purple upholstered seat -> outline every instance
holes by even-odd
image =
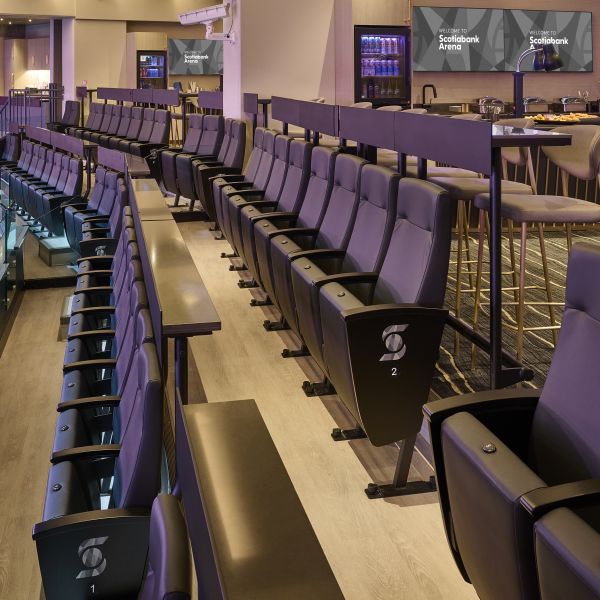
[[[336,150],[324,147],[314,147],[312,151],[308,181],[303,202],[298,213],[274,213],[265,216],[255,228],[254,236],[255,240],[256,258],[261,285],[269,297],[274,303],[278,303],[274,285],[271,257],[271,243],[274,238],[287,234],[298,235],[300,230],[304,230],[305,234],[311,233],[316,234],[325,214],[333,186],[333,176],[336,158],[338,154]]]
[[[255,240],[257,230],[268,228],[269,222],[263,217],[272,215],[287,216],[297,215],[304,201],[311,170],[311,159],[313,148],[312,144],[299,140],[293,140],[290,145],[287,168],[283,185],[279,197],[275,203],[267,199],[254,201],[250,200],[241,209],[239,216],[242,236],[241,251],[240,255],[244,261],[255,280],[262,284],[262,275],[259,270],[256,251]]]
[[[318,231],[306,232],[299,231],[298,235],[291,233],[273,238],[271,245],[272,273],[276,300],[285,322],[297,333],[299,333],[294,294],[292,286],[291,269],[292,262],[301,250],[328,248],[346,249],[355,217],[362,171],[366,161],[351,155],[341,154],[336,157],[332,188],[327,206]]]
[[[547,378],[542,390],[515,389],[460,396],[429,404],[425,408],[429,421],[443,517],[454,558],[481,598],[496,599],[514,597],[533,598],[539,595],[533,532],[535,512],[559,497],[564,500],[551,506],[568,506],[569,495],[581,496],[583,489],[578,482],[600,478],[600,442],[598,390],[600,386],[600,372],[596,365],[600,336],[600,250],[595,245],[577,244],[572,248],[567,271],[566,300],[560,334]],[[586,506],[580,496],[577,511],[583,521],[596,528],[600,522],[600,510],[596,501]],[[573,529],[561,529],[572,541],[582,524],[571,522]],[[574,575],[573,571],[554,592],[559,593]],[[545,590],[558,573],[543,581]],[[575,587],[569,587],[568,595],[576,598]],[[482,548],[494,548],[493,553],[482,552]],[[563,552],[557,544],[555,552]]]
[[[347,247],[303,251],[293,262],[291,266],[292,281],[300,334],[306,346],[318,364],[323,367],[321,320],[319,305],[319,287],[327,276],[352,271],[378,272],[382,265],[395,222],[399,176],[389,169],[367,164],[362,171],[357,203],[354,208],[354,223]]]
[[[324,371],[341,400],[375,445],[392,443],[419,432],[422,421],[422,404],[428,399],[430,383],[438,351],[439,339],[433,340],[433,348],[428,343],[429,329],[419,329],[418,322],[410,323],[411,315],[423,308],[441,308],[444,302],[450,249],[451,231],[456,205],[441,188],[428,182],[407,178],[399,183],[394,227],[380,272],[367,275],[342,274],[319,288],[319,301],[323,338]],[[387,326],[398,326],[411,355],[380,361],[387,347],[382,343],[382,335]],[[363,328],[362,337],[353,336],[353,326],[360,321]],[[377,390],[369,388],[368,381],[377,382]],[[397,376],[390,377],[392,367],[397,367]],[[446,314],[441,316],[440,337]],[[359,357],[359,344],[364,352]]]

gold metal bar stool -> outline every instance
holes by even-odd
[[[600,163],[600,127],[591,125],[577,125],[557,128],[556,132],[572,135],[572,145],[560,148],[543,148],[544,153],[559,169],[563,187],[564,196],[552,195],[536,195],[526,196],[507,193],[502,195],[502,217],[519,225],[521,242],[519,262],[519,278],[517,287],[516,312],[517,350],[517,358],[522,361],[523,353],[524,334],[528,331],[552,330],[555,344],[558,326],[553,307],[560,303],[553,302],[552,285],[549,275],[547,256],[544,238],[544,225],[559,224],[566,227],[567,247],[570,251],[572,241],[571,230],[572,224],[595,224],[600,222],[600,206],[588,201],[568,197],[568,177],[572,176],[585,181],[595,180],[598,176]],[[532,289],[538,286],[526,286],[527,229],[532,224],[538,233],[547,302],[525,303],[525,289]],[[550,322],[550,326],[534,327],[525,327],[525,305],[547,305]],[[483,241],[484,212],[489,212],[489,194],[484,193],[475,198],[474,204],[480,211],[480,246]],[[482,303],[481,288],[477,292],[475,302],[475,310],[476,320]],[[478,277],[481,273],[482,253],[481,248],[478,258]]]

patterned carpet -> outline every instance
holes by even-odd
[[[439,397],[446,397],[458,394],[489,389],[489,357],[479,350],[472,363],[472,344],[464,338],[460,338],[459,352],[454,353],[455,333],[450,327],[446,327],[432,392]],[[552,331],[534,331],[525,335],[523,364],[535,372],[535,379],[527,384],[537,388],[543,385],[553,354]],[[565,233],[550,232],[545,234],[548,263],[554,301],[564,303],[566,268],[568,257]],[[527,250],[526,285],[544,285],[540,250],[536,234],[532,232],[528,237]],[[538,327],[550,324],[547,306],[540,304],[526,308],[525,323],[527,327]],[[504,291],[503,323],[515,325],[516,321],[515,307],[509,303],[514,302],[513,291]],[[462,293],[463,318],[468,324],[473,325],[474,303],[474,293]],[[581,242],[600,243],[600,230],[573,232],[574,243]],[[503,326],[503,348],[516,355],[516,331]],[[451,263],[446,303],[449,308],[454,306],[456,278],[456,267]],[[488,306],[484,306],[479,320],[481,334],[489,337],[489,315]],[[527,290],[527,301],[541,302],[546,300],[545,289]],[[508,238],[503,238],[503,271],[510,271]],[[489,286],[488,248],[486,243],[484,255],[484,266],[483,287]],[[471,258],[476,260],[477,246],[477,237],[474,231],[471,235]],[[512,275],[505,274],[502,281],[506,287],[512,286]],[[556,319],[560,322],[562,306],[555,308]],[[515,249],[518,264],[520,245],[516,238]],[[468,280],[463,275],[463,289]],[[451,260],[455,261],[456,255],[454,251]],[[452,249],[457,249],[455,241]],[[476,265],[472,264],[473,273]]]

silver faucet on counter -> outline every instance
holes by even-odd
[[[436,86],[432,84],[426,84],[422,86],[422,103],[424,107],[427,106],[431,107],[432,103],[431,101],[428,105],[426,102],[425,94],[427,89],[431,89],[433,93],[433,97],[432,100],[438,98]]]

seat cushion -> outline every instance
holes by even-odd
[[[471,414],[459,413],[446,419],[442,426],[442,446],[452,523],[457,546],[470,579],[480,597],[489,600],[503,600],[507,598],[533,598],[537,587],[531,530],[525,515],[519,508],[519,498],[529,491],[545,486],[544,482],[496,436]],[[487,453],[482,449],[489,444],[495,446],[495,452]]]
[[[456,200],[467,201],[473,200],[477,195],[489,192],[490,183],[488,179],[481,178],[459,177],[428,177],[429,181],[438,185],[446,190],[451,197]],[[504,180],[502,182],[502,192],[508,194],[532,194],[532,190],[531,186],[521,183]]]
[[[535,547],[541,595],[544,600],[559,600],[565,598],[592,599],[600,597],[600,534],[574,512],[565,508],[561,508],[544,515],[535,525]]]
[[[524,222],[555,223],[593,223],[600,222],[600,206],[591,202],[562,196],[540,195],[531,195],[527,196],[508,194],[502,194],[502,216],[520,223]],[[489,193],[476,196],[474,206],[489,212],[490,200]]]

